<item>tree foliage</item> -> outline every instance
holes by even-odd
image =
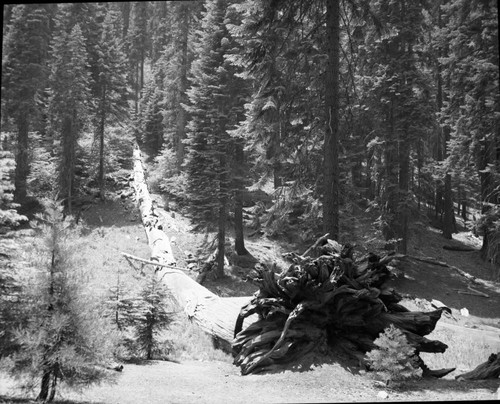
[[[75,266],[74,254],[75,244],[71,239],[70,222],[63,220],[62,206],[57,201],[49,201],[46,206],[46,213],[38,217],[39,242],[35,244],[31,260],[33,269],[27,282],[23,282],[20,303],[29,319],[14,333],[14,338],[19,348],[12,356],[12,372],[21,377],[25,377],[26,387],[39,389],[38,398],[45,401],[53,401],[57,390],[57,385],[61,381],[70,386],[79,386],[100,381],[106,376],[104,366],[111,358],[111,340],[100,312],[99,303],[86,290],[82,269]]]

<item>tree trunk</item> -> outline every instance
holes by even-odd
[[[325,78],[325,117],[326,123],[325,127],[324,154],[323,221],[324,231],[329,233],[332,239],[338,239],[340,231],[339,226],[339,163],[338,159],[339,125],[339,48],[340,44],[339,25],[340,14],[339,5],[339,0],[331,0],[326,2],[326,28],[327,64]]]
[[[478,366],[473,370],[469,372],[456,376],[456,379],[475,380],[494,379],[498,379],[500,376],[500,352],[496,354],[491,354],[487,361],[483,363]]]
[[[18,131],[17,136],[16,165],[15,172],[15,180],[14,201],[18,203],[24,202],[27,196],[27,179],[29,172],[28,147],[29,145],[29,116],[27,110],[21,109],[17,118],[17,127]]]
[[[235,233],[235,252],[239,255],[246,255],[248,252],[245,247],[244,238],[243,213],[243,198],[244,188],[243,184],[244,166],[245,162],[243,146],[241,142],[237,141],[235,145],[235,165],[236,175],[234,180],[236,192],[235,193],[234,207]]]
[[[100,192],[100,199],[104,201],[105,197],[104,191],[105,193],[104,158],[104,134],[105,130],[106,110],[106,89],[104,83],[102,89],[100,112],[100,119],[98,131],[99,141],[99,163],[98,180]]]
[[[224,276],[225,240],[226,227],[227,215],[227,198],[224,194],[219,200],[220,206],[219,205],[218,228],[218,248],[217,246],[218,252],[216,258],[217,265],[215,275],[216,273],[216,278],[220,278]]]
[[[187,104],[187,99],[186,92],[188,85],[187,75],[188,69],[188,35],[190,27],[189,20],[189,5],[183,3],[181,6],[182,12],[182,17],[181,48],[181,62],[179,82],[179,103],[177,115],[177,148],[176,153],[178,170],[180,171],[184,160],[185,152],[185,148],[183,142],[186,136],[186,112],[180,104],[182,103]]]
[[[387,113],[388,115],[389,128],[386,132],[386,146],[384,151],[385,157],[385,169],[386,175],[385,198],[386,201],[384,209],[385,222],[383,226],[383,234],[386,241],[394,240],[400,233],[397,215],[398,207],[398,185],[399,181],[397,168],[398,158],[398,149],[396,135],[394,125],[394,100],[391,100]],[[393,249],[396,247],[392,241],[386,245],[386,249]]]
[[[64,116],[62,124],[62,164],[60,170],[60,195],[64,200],[67,213],[71,214],[72,210],[72,203],[75,160],[75,131],[74,127],[75,119],[75,113],[71,116]]]
[[[172,296],[189,319],[193,321],[204,331],[218,340],[225,351],[230,352],[233,338],[235,324],[242,307],[250,301],[251,296],[228,298],[221,298],[204,287],[180,270],[161,267],[156,268],[159,278],[168,288]],[[163,264],[176,264],[168,238],[162,230],[158,229],[158,220],[159,214],[155,212],[144,177],[140,152],[137,147],[134,151],[134,185],[137,200],[151,251],[151,261],[156,261]],[[247,320],[247,325],[257,320],[254,316]]]
[[[409,190],[410,146],[407,138],[408,134],[406,132],[402,134],[403,138],[400,143],[399,154],[399,200],[398,213],[399,229],[400,231],[398,235],[401,239],[398,250],[401,254],[406,254],[407,250],[408,238],[409,214]]]

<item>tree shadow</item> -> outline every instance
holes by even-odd
[[[32,404],[39,403],[41,402],[31,398],[19,397],[15,397],[6,395],[0,395],[0,404]],[[56,399],[51,403],[58,404],[105,404],[104,402],[100,403],[95,401],[89,402],[91,401],[70,400],[60,399]]]
[[[494,394],[500,386],[500,379],[481,380],[471,381],[465,380],[459,381],[454,379],[418,378],[420,379],[408,380],[392,384],[394,385],[389,384],[388,388],[395,391],[404,392],[418,392],[428,390],[439,392],[467,392],[473,390],[487,390]]]

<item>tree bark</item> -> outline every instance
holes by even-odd
[[[245,247],[244,238],[243,213],[243,195],[244,191],[243,178],[243,172],[245,163],[243,145],[237,141],[235,145],[235,161],[236,165],[235,169],[237,172],[234,180],[236,189],[234,201],[235,241],[235,252],[239,255],[246,255],[248,252]]]
[[[469,372],[456,376],[456,379],[474,380],[493,379],[498,379],[500,376],[500,352],[496,354],[491,354],[487,361],[483,363],[478,366],[473,370]]]
[[[339,239],[339,163],[338,159],[339,125],[339,49],[340,44],[339,25],[340,13],[339,0],[331,0],[326,2],[326,23],[327,35],[326,39],[327,49],[327,65],[325,75],[325,120],[324,159],[323,220],[324,231],[330,234],[331,239]]]
[[[75,152],[75,131],[74,126],[76,119],[76,113],[72,113],[71,117],[70,115],[63,117],[62,130],[62,164],[60,174],[60,195],[64,200],[67,213],[71,214],[72,210],[72,202],[74,182]]]
[[[185,148],[183,142],[186,136],[185,130],[187,121],[186,112],[180,104],[182,103],[187,104],[187,99],[186,92],[188,85],[187,73],[188,71],[188,35],[190,26],[189,21],[189,4],[181,4],[182,20],[181,45],[181,61],[179,83],[179,103],[177,115],[177,128],[176,132],[177,138],[177,150],[176,148],[177,167],[180,172],[184,160],[185,152]]]
[[[410,152],[410,145],[408,139],[408,135],[405,131],[402,135],[403,137],[400,142],[399,157],[399,200],[398,213],[399,229],[400,231],[398,235],[401,239],[400,243],[398,243],[398,253],[406,254],[407,250],[408,240],[409,212],[408,200],[409,196],[408,194],[409,190]]]
[[[216,258],[217,267],[216,270],[216,278],[220,278],[224,276],[225,240],[226,229],[227,213],[227,198],[224,194],[220,199],[219,213],[218,222],[218,241],[217,248],[218,250]]]
[[[105,187],[104,170],[104,138],[106,115],[106,88],[104,83],[102,87],[101,102],[100,119],[98,131],[99,137],[99,163],[98,180],[100,192],[100,199],[103,200],[105,199],[104,191]]]
[[[14,201],[18,203],[24,202],[27,196],[27,179],[29,172],[28,147],[29,143],[29,119],[28,112],[22,108],[19,112],[17,119],[17,127],[18,131],[17,136],[16,165],[15,172],[15,180]]]

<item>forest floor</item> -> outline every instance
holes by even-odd
[[[443,261],[449,266],[429,265],[422,261],[398,265],[399,275],[393,282],[393,286],[406,297],[403,302],[409,309],[432,310],[431,299],[437,299],[452,309],[452,316],[444,316],[429,339],[438,339],[450,345],[444,354],[421,355],[431,368],[457,367],[456,371],[442,379],[421,379],[390,387],[385,386],[363,371],[339,364],[331,357],[310,356],[301,365],[289,366],[278,372],[242,376],[229,355],[221,355],[220,360],[198,360],[187,358],[179,363],[166,361],[148,361],[141,364],[126,364],[122,373],[117,373],[113,383],[90,387],[78,393],[61,389],[59,403],[234,403],[396,401],[489,400],[499,399],[500,379],[484,381],[455,381],[455,375],[470,370],[486,360],[490,353],[500,352],[500,284],[488,280],[495,274],[493,269],[481,260],[478,251],[464,252],[444,250],[443,245],[460,245],[478,248],[481,241],[469,232],[456,233],[453,240],[445,241],[436,229],[420,224],[413,229],[410,255]],[[115,274],[135,270],[119,252],[124,252],[148,259],[149,251],[145,234],[133,199],[120,197],[117,188],[105,202],[96,201],[82,216],[86,246],[80,253],[88,258],[97,270],[90,280],[98,288],[104,289],[113,283]],[[162,211],[168,218],[164,229],[171,239],[174,254],[180,267],[187,266],[186,258],[190,255],[201,257],[214,249],[208,244],[212,239],[203,234],[193,233],[189,221],[177,211]],[[247,279],[249,269],[230,254],[230,267],[224,280],[207,280],[205,286],[220,296],[249,296],[258,289]],[[302,252],[308,247],[293,245],[259,236],[247,238],[246,247],[260,262],[276,262],[280,265],[286,265],[281,254],[290,251]],[[32,401],[18,389],[16,382],[0,371],[0,403],[26,403]],[[0,247],[7,252],[22,245],[28,246],[33,233],[26,229],[2,236]],[[473,281],[461,274],[456,268],[473,275]],[[157,196],[158,205],[162,206],[161,198]],[[468,287],[480,292],[474,294]]]

